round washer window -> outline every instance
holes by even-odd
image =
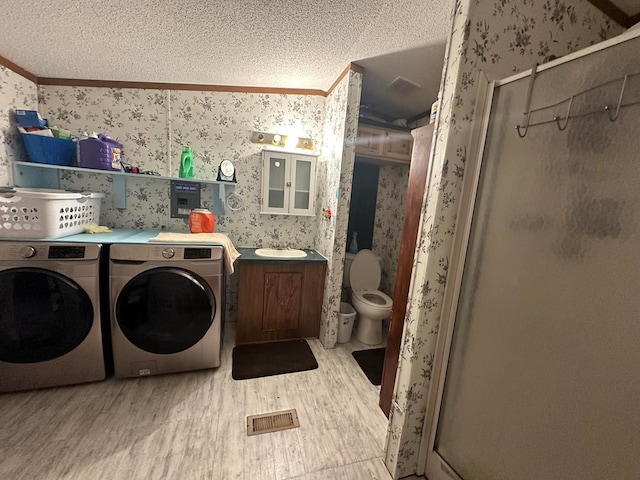
[[[0,361],[15,363],[34,363],[54,359],[70,352],[83,342],[93,325],[94,312],[91,300],[85,291],[71,279],[52,271],[35,268],[14,268],[0,272],[0,357]]]
[[[148,352],[159,354],[171,354],[186,350],[202,339],[211,326],[216,310],[215,298],[211,290],[203,279],[195,274],[181,269],[161,267],[149,270],[134,277],[123,287],[116,301],[116,320],[125,337],[137,347]]]

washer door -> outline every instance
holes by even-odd
[[[0,346],[0,361],[14,363],[35,363],[53,359],[69,353],[82,343],[87,336],[93,324],[94,312],[91,300],[85,291],[71,279],[52,271],[36,268],[12,268],[0,272]]]
[[[184,351],[199,342],[211,327],[216,311],[216,303],[214,295],[205,281],[194,273],[176,268],[161,267],[143,272],[132,279],[122,288],[115,305],[115,317],[118,325],[125,336],[132,344],[145,351],[158,354],[170,354]]]

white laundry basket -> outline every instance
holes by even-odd
[[[356,312],[350,304],[345,302],[341,302],[340,307],[338,331],[337,343],[348,343],[350,340],[354,323]]]
[[[79,193],[41,189],[29,189],[17,188],[12,190],[0,191],[0,238],[26,238],[31,239],[56,238],[81,233],[86,225],[93,223],[99,223],[100,209],[100,202],[105,194],[84,192]]]

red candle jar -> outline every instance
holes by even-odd
[[[195,209],[190,212],[189,219],[189,228],[191,233],[213,233],[215,225],[215,220],[213,214],[209,211],[205,209]]]

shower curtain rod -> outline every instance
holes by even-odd
[[[529,127],[537,126],[555,122],[561,131],[566,129],[570,118],[576,118],[606,111],[611,122],[617,121],[621,108],[633,105],[640,104],[640,101],[636,101],[624,103],[623,99],[628,79],[632,77],[640,76],[640,73],[629,74],[624,76],[598,85],[582,91],[556,103],[535,109],[530,109],[531,95],[535,78],[535,67],[531,75],[524,114],[526,118],[525,125],[516,125],[515,127],[520,138],[525,138]],[[615,112],[611,113],[611,105],[606,105],[601,108],[578,114],[571,114],[571,110],[574,98],[611,84],[617,83],[622,80],[622,85],[615,110]],[[531,117],[533,113],[557,107],[568,102],[566,115],[564,117],[556,115],[551,120],[547,120],[534,123],[530,123]]]

